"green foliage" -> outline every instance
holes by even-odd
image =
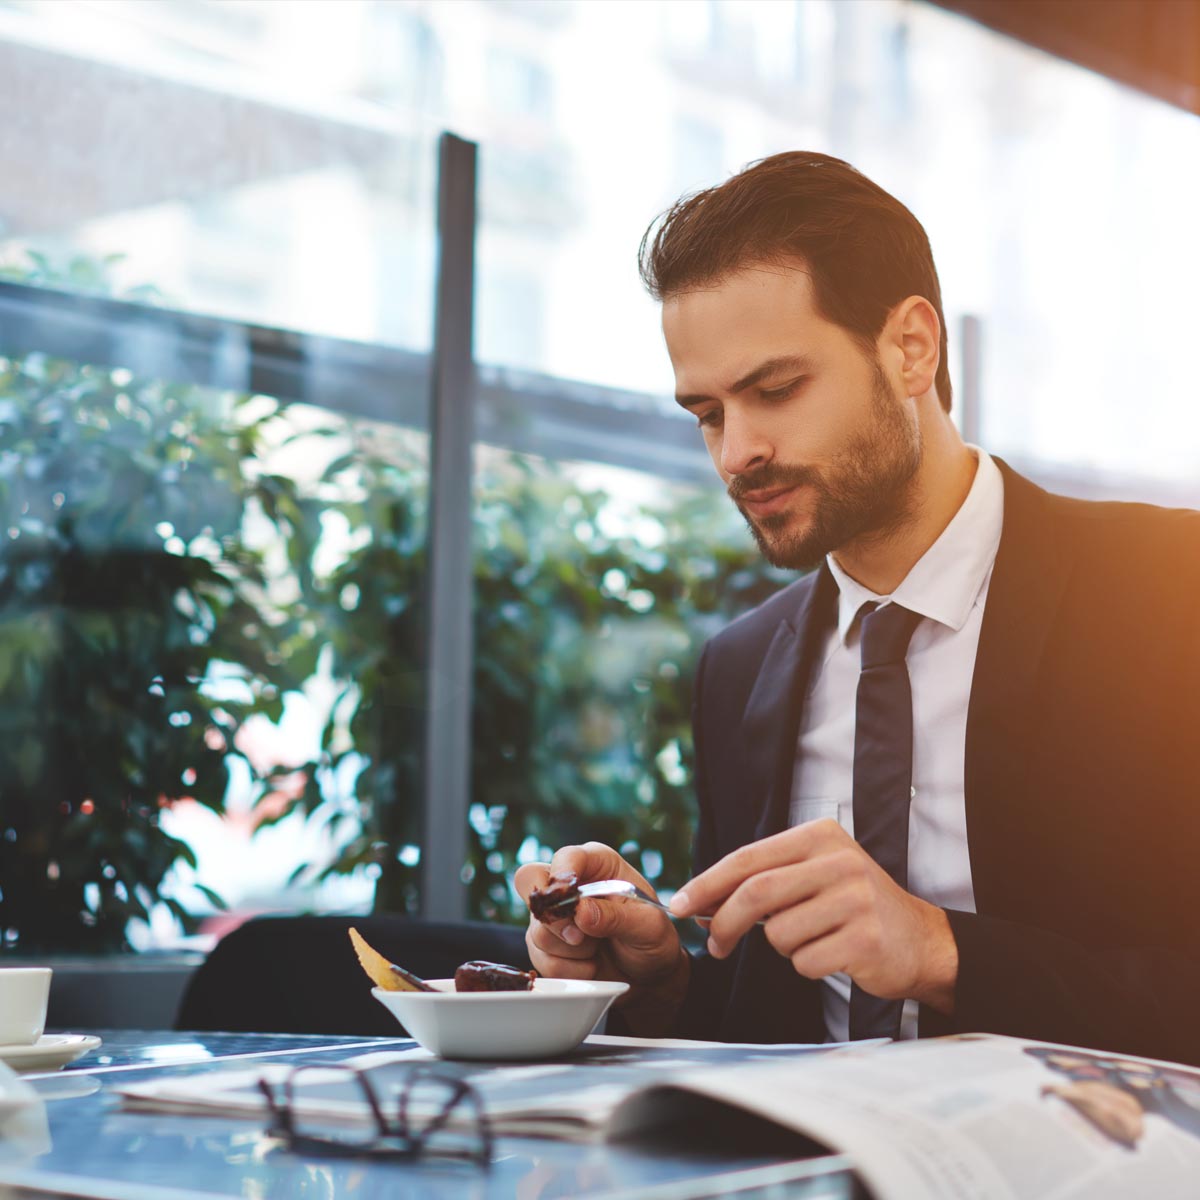
[[[30,355],[0,359],[0,868],[0,947],[33,952],[123,948],[128,919],[146,916],[170,867],[193,853],[159,826],[161,809],[186,796],[221,812],[239,728],[251,713],[280,714],[283,692],[309,672],[312,657],[285,605],[271,598],[262,554],[245,536],[254,519],[299,542],[302,504],[291,481],[260,474],[255,461],[264,431],[279,411],[275,403],[130,377],[129,372]],[[34,273],[40,283],[61,282],[42,261]],[[176,901],[167,901],[186,926],[189,916]]]
[[[729,619],[777,589],[780,581],[742,540],[722,544],[716,531],[729,528],[727,500],[720,494],[687,492],[655,505],[624,506],[605,492],[578,490],[568,479],[547,470],[498,470],[485,479],[479,499],[475,587],[475,643],[471,902],[473,912],[483,917],[520,918],[507,883],[522,854],[592,839],[615,846],[650,878],[676,886],[688,877],[694,817],[690,707],[695,665],[703,642]]]
[[[296,870],[316,882],[331,875],[366,868],[376,879],[376,907],[387,912],[417,911],[419,875],[416,864],[400,860],[403,848],[419,843],[425,696],[423,594],[426,565],[424,487],[427,472],[412,436],[383,427],[345,421],[298,434],[299,441],[328,440],[333,451],[316,487],[322,501],[325,540],[312,557],[332,559],[333,565],[321,573],[311,569],[301,580],[308,625],[318,631],[323,650],[322,667],[335,681],[338,693],[322,734],[320,756],[302,766],[308,782],[295,804],[327,827],[342,848],[335,861],[311,871],[306,863]],[[279,820],[289,809],[276,809],[270,820]]]
[[[296,868],[309,881],[362,869],[375,879],[377,909],[417,911],[425,705],[426,468],[423,439],[404,431],[288,408],[262,397],[218,395],[108,369],[28,355],[0,359],[0,941],[24,950],[121,948],[130,917],[145,917],[171,867],[194,856],[159,825],[162,809],[185,796],[222,812],[241,726],[256,713],[278,721],[286,692],[317,676],[333,682],[336,695],[315,756],[299,766],[305,784],[289,803],[251,768],[266,825],[296,808],[329,827],[339,850],[333,862]],[[508,881],[518,862],[562,844],[595,838],[619,847],[652,878],[675,884],[687,876],[693,815],[689,713],[694,665],[705,637],[777,588],[781,580],[733,527],[723,495],[665,488],[652,505],[577,486],[566,471],[481,448],[475,485],[474,653],[469,885],[472,914],[501,921],[520,917]],[[42,259],[24,277],[43,285],[105,291],[105,266],[76,259],[61,277]],[[278,451],[301,469],[271,471]],[[167,900],[186,927],[190,914]]]
[[[687,493],[652,507],[627,505],[600,491],[581,490],[562,472],[508,455],[484,454],[475,494],[473,731],[471,771],[470,908],[474,916],[506,920],[520,917],[507,881],[523,856],[593,837],[622,848],[650,876],[676,883],[687,877],[694,812],[691,784],[690,697],[695,662],[705,637],[780,586],[780,577],[764,565],[743,537],[722,542],[713,531],[728,526],[728,501],[718,493]],[[343,514],[365,540],[310,597],[332,653],[331,670],[349,683],[325,735],[326,754],[311,769],[306,807],[358,830],[326,873],[369,867],[377,876],[377,908],[414,912],[418,897],[416,856],[402,851],[419,845],[424,693],[420,597],[425,567],[423,493],[413,488],[421,469],[397,450],[361,447],[335,464],[336,472],[353,472],[355,499]],[[342,769],[360,772],[351,784]]]

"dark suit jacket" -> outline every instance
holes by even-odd
[[[1005,487],[1003,532],[987,598],[969,704],[965,752],[966,823],[977,913],[948,912],[961,959],[952,1019],[922,1009],[921,1034],[985,1030],[1200,1064],[1200,513],[1131,504],[1076,501],[1048,494],[1000,463]],[[700,817],[695,866],[700,871],[737,847],[786,828],[803,698],[814,653],[831,623],[837,587],[825,568],[792,585],[723,631],[706,646],[697,675],[694,716]],[[680,1035],[751,1041],[822,1041],[820,986],[797,975],[756,929],[726,961],[696,956],[691,987],[676,1030]]]

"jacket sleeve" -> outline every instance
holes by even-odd
[[[1105,897],[1155,898],[1139,927],[1109,941],[1101,923],[1088,940],[1017,919],[955,911],[946,912],[960,953],[954,1012],[947,1023],[954,1031],[980,1031],[1103,1049],[1109,1051],[1200,1065],[1200,877],[1196,863],[1200,842],[1200,625],[1184,618],[1170,621],[1176,658],[1172,673],[1147,686],[1142,726],[1129,717],[1124,755],[1136,755],[1146,790],[1119,818],[1130,846],[1148,846],[1127,874],[1064,861],[1063,870],[1084,898],[1088,888]],[[938,1020],[922,1021],[922,1033],[938,1031]],[[1193,538],[1187,544],[1196,562],[1200,546]],[[1103,748],[1092,749],[1105,762]]]
[[[1085,946],[1057,933],[1003,919],[964,912],[947,911],[960,955],[954,1014],[942,1029],[937,1021],[922,1025],[922,1032],[963,1031],[990,1032],[1200,1065],[1200,1024],[1195,1013],[1200,990],[1200,954],[1166,946],[1105,948]]]

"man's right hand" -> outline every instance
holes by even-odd
[[[573,920],[546,922],[531,918],[526,940],[533,966],[544,977],[629,982],[631,990],[617,1002],[631,1028],[643,1036],[659,1036],[667,1031],[683,1000],[690,972],[690,961],[668,916],[651,906],[628,900],[580,899]],[[552,873],[575,872],[581,884],[604,879],[623,879],[654,895],[653,887],[609,846],[593,842],[559,849],[549,865],[538,863],[521,866],[514,877],[515,887],[525,902],[534,888],[543,887]]]

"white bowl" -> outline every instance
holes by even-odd
[[[536,978],[532,991],[455,993],[453,979],[426,980],[437,992],[390,991],[375,987],[371,993],[386,1006],[422,1047],[444,1058],[483,1059],[527,1059],[557,1056],[574,1048],[592,1031],[615,999],[629,988],[627,983]]]

